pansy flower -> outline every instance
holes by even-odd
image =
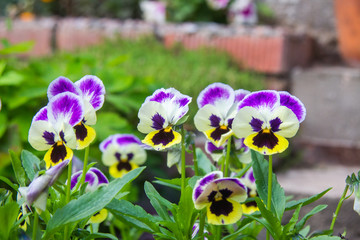
[[[205,134],[206,137],[217,147],[219,147],[225,143],[229,137],[233,136],[232,123],[237,111],[237,107],[241,100],[250,92],[240,89],[235,91],[228,85],[221,83],[213,83],[204,89],[199,95],[197,99],[197,102],[199,109],[194,118],[194,122],[197,129]]]
[[[73,151],[70,149],[75,149],[77,145],[76,138],[73,128],[75,126],[83,119],[84,110],[83,103],[79,96],[69,92],[65,92],[57,95],[51,98],[47,106],[41,109],[33,118],[29,132],[28,139],[29,142],[34,149],[41,151],[47,151],[44,157],[46,164],[46,168],[48,169],[66,159],[72,159],[73,155]]]
[[[104,165],[109,167],[109,174],[115,178],[119,178],[134,169],[137,168],[146,161],[146,153],[140,140],[135,136],[131,134],[115,134],[105,139],[100,145],[100,149],[102,152],[102,161]]]
[[[247,191],[246,186],[244,186],[238,178],[223,178],[223,173],[219,171],[215,171],[208,174],[201,179],[197,181],[193,191],[193,201],[196,209],[202,209],[206,207],[208,223],[217,225],[232,224],[238,221],[242,215],[242,208],[240,203],[245,201],[247,197]]]
[[[247,24],[252,25],[256,24],[258,19],[257,15],[257,11],[255,2],[252,0],[235,0],[230,4],[228,12],[228,16],[229,22],[230,22],[234,24]]]
[[[19,190],[21,196],[25,198],[25,201],[28,206],[34,205],[37,208],[43,211],[46,209],[46,205],[48,194],[48,188],[54,184],[65,168],[68,164],[70,160],[65,160],[53,167],[46,171],[43,175],[39,176],[32,181],[28,187],[20,187]]]
[[[285,138],[291,138],[296,134],[299,128],[299,124],[305,119],[306,110],[302,102],[297,98],[286,92],[280,92],[269,90],[254,92],[244,98],[239,106],[239,110],[233,122],[233,129],[236,136],[241,138],[245,138],[244,142],[246,146],[265,155],[270,155],[283,152],[288,146],[288,140]]]
[[[253,168],[251,167],[240,179],[240,180],[247,188],[248,199],[249,198],[253,198],[258,196],[255,180],[253,173]],[[244,214],[250,214],[259,210],[255,201],[248,201],[242,204]]]
[[[22,230],[26,232],[27,230],[27,226],[29,223],[29,222],[26,217],[24,220],[20,222],[19,226]],[[21,210],[17,218],[17,222],[18,221],[23,217],[23,214]]]
[[[88,183],[86,187],[85,192],[90,192],[94,191],[101,186],[109,183],[108,179],[106,177],[99,169],[93,167],[91,168],[90,168],[88,172],[86,172],[85,178],[85,182]],[[100,223],[104,221],[107,217],[109,212],[105,209],[103,209],[98,212],[95,213],[90,219],[88,223]],[[71,180],[71,190],[77,185],[81,178],[82,172],[83,171],[79,171],[72,175]]]
[[[51,82],[48,88],[47,94],[50,101],[54,96],[64,92],[70,92],[75,94],[79,96],[83,103],[84,109],[84,115],[82,120],[77,123],[74,127],[76,136],[77,144],[77,149],[82,149],[86,147],[95,139],[96,133],[94,129],[90,125],[96,125],[96,111],[102,107],[104,102],[105,88],[103,83],[97,76],[87,75],[74,83],[70,80],[64,77],[60,77]]]
[[[207,0],[207,4],[210,8],[214,10],[218,10],[226,8],[229,1],[230,0]]]
[[[155,91],[151,96],[147,97],[145,101],[142,105],[138,113],[140,121],[137,127],[140,132],[147,134],[145,138],[142,142],[152,147],[157,150],[162,150],[172,146],[181,142],[181,134],[173,130],[173,128],[177,123],[188,111],[188,106],[191,101],[191,97],[182,94],[174,88],[164,89],[163,88]]]

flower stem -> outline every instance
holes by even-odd
[[[185,131],[183,126],[181,126],[181,136],[182,134],[181,143],[181,194],[184,194],[185,190],[186,174],[186,162],[185,155]]]
[[[348,186],[347,184],[342,195],[337,206],[335,213],[333,214],[333,218],[331,223],[330,230],[333,231],[333,229],[341,207],[345,199],[347,199],[346,196],[347,193],[349,188],[349,184]]]
[[[195,176],[199,176],[198,164],[196,152],[196,147],[194,143],[192,145],[193,152],[193,156],[194,168]]]
[[[200,238],[198,239],[204,239],[203,235],[204,235],[205,219],[205,213],[206,212],[202,211],[200,213],[199,221],[200,219],[199,226],[199,234]]]
[[[32,235],[32,239],[35,240],[36,240],[36,236],[38,225],[38,214],[36,210],[34,212],[34,222]]]
[[[228,176],[229,164],[230,155],[231,147],[231,141],[232,137],[231,136],[228,140],[227,145],[227,149],[226,153],[225,164],[224,177],[228,177],[229,175]]]
[[[213,226],[215,227],[215,240],[221,240],[221,229],[222,225],[217,225]]]
[[[272,189],[272,155],[269,155],[269,161],[268,178],[268,189],[267,204],[267,208],[270,212],[271,210],[271,205]],[[271,232],[267,231],[266,238],[268,240],[270,239],[270,233]]]
[[[66,199],[65,203],[68,204],[70,200],[71,183],[72,167],[72,160],[70,160],[68,166],[68,175],[67,179],[66,194]],[[64,240],[68,239],[67,238],[68,233],[69,229],[69,227],[70,226],[66,225],[64,231]]]
[[[84,161],[83,166],[83,171],[81,177],[79,186],[80,186],[84,183],[87,170],[87,166],[89,153],[89,148],[91,147],[87,146],[85,149]]]

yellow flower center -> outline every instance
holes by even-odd
[[[222,126],[221,124],[220,129],[225,130],[227,130],[227,126],[223,125]]]
[[[164,131],[167,132],[171,132],[172,128],[173,127],[169,126],[165,128]]]
[[[266,128],[267,129],[263,129],[263,133],[270,133],[271,130]]]

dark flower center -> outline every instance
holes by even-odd
[[[53,163],[57,163],[61,160],[65,160],[65,158],[67,154],[66,146],[62,143],[64,142],[58,142],[53,145],[53,150],[51,152],[51,160]]]
[[[171,142],[175,139],[175,137],[171,127],[167,127],[167,128],[161,130],[153,136],[152,141],[154,145],[158,145],[161,144],[164,146],[168,145]]]
[[[82,141],[87,137],[88,133],[88,132],[84,124],[82,123],[84,122],[80,122],[80,123],[74,126],[76,138],[77,139]]]
[[[278,139],[272,131],[268,129],[263,129],[265,130],[261,130],[253,139],[253,144],[258,147],[261,148],[266,147],[269,149],[274,149],[274,147],[278,144],[279,140]]]

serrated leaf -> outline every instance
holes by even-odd
[[[286,204],[286,211],[295,209],[298,205],[302,204],[302,206],[305,206],[310,204],[321,198],[323,196],[329,191],[333,188],[329,188],[324,191],[320,193],[307,198],[302,199],[298,200],[291,201],[287,203]]]
[[[83,195],[77,199],[71,201],[66,205],[62,208],[58,209],[48,223],[45,235],[48,238],[60,228],[68,224],[74,223],[81,220],[91,216],[102,209],[113,200],[118,193],[122,190],[125,185],[132,181],[143,171],[145,167],[141,167],[135,169],[131,171],[121,178],[116,179],[105,186],[100,187],[96,191],[87,193],[88,194]]]
[[[198,163],[199,173],[200,175],[204,175],[208,174],[208,173],[216,170],[216,168],[209,159],[206,155],[200,148],[196,148],[196,154]]]
[[[21,156],[22,164],[28,177],[30,180],[31,181],[34,179],[37,173],[40,169],[40,159],[36,156],[30,152],[26,150],[24,150],[21,152]]]
[[[16,155],[14,151],[10,150],[9,149],[9,153],[11,157],[11,160],[13,168],[15,175],[16,178],[20,186],[25,187],[26,185],[26,175],[23,167],[20,160],[17,155]]]
[[[254,176],[256,180],[256,185],[259,196],[264,203],[267,204],[268,180],[268,170],[269,166],[268,161],[266,161],[262,155],[252,150],[251,149],[251,154],[253,162],[253,170]],[[271,209],[276,215],[277,219],[281,220],[285,209],[285,205],[286,201],[284,190],[280,185],[277,180],[276,176],[273,172],[272,181],[271,204]]]

